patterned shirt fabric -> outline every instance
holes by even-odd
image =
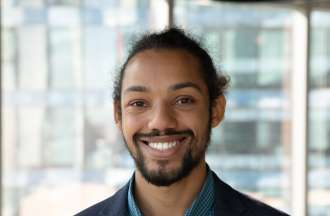
[[[195,199],[192,204],[191,207],[185,210],[184,216],[214,216],[214,185],[212,173],[208,168],[207,175],[207,176],[201,191]],[[128,199],[128,208],[129,216],[143,216],[135,201],[133,193],[134,189],[134,175],[129,182]]]

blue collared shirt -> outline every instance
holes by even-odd
[[[185,211],[184,216],[213,216],[214,214],[214,184],[213,179],[212,172],[208,169],[207,177],[205,181],[201,191],[193,202],[190,208],[186,209]],[[129,216],[143,216],[143,215],[140,210],[135,201],[133,193],[134,181],[134,176],[130,181],[129,185],[128,196],[128,206]]]

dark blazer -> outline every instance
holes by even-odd
[[[214,208],[215,216],[283,216],[287,216],[288,214],[275,209],[267,205],[248,196],[237,191],[219,179],[215,173],[213,173],[214,180],[215,194],[215,204]],[[128,183],[111,197],[92,206],[75,215],[76,216],[129,216],[128,212],[127,197],[129,184]]]

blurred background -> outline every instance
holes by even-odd
[[[226,95],[228,102],[224,123],[213,131],[212,141],[206,160],[217,174],[234,187],[295,216],[326,216],[330,214],[330,0],[264,1],[156,0],[1,0],[1,192],[1,216],[48,216],[71,215],[111,195],[129,179],[133,172],[134,165],[114,124],[111,94],[113,75],[117,72],[127,53],[131,41],[145,31],[159,30],[170,25],[178,25],[201,38],[220,70],[231,76],[231,86]]]

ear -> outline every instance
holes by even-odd
[[[121,128],[121,115],[122,117],[121,108],[120,101],[115,101],[113,102],[114,114],[114,118],[116,125],[120,130]]]
[[[211,124],[212,128],[217,127],[219,123],[223,120],[226,106],[226,100],[224,96],[222,95],[221,95],[214,101],[216,102],[212,105],[212,109]]]

